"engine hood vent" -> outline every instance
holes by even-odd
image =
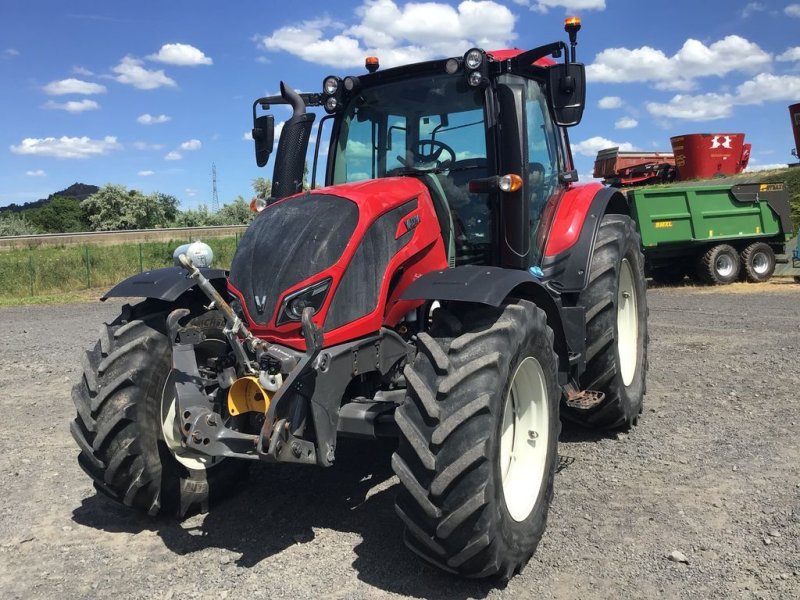
[[[260,213],[242,236],[232,262],[229,281],[243,295],[249,315],[258,325],[266,325],[271,321],[277,304],[285,291],[297,284],[329,268],[340,259],[357,225],[359,212],[356,203],[335,195],[315,193],[295,196],[269,206]]]

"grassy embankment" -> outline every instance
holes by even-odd
[[[85,290],[105,290],[122,280],[139,272],[173,265],[172,256],[174,249],[187,241],[177,240],[164,242],[131,243],[109,246],[66,246],[0,251],[0,305],[60,302],[94,297],[92,293],[87,294]],[[237,242],[235,237],[206,240],[214,253],[214,266],[226,268],[230,265]]]
[[[172,265],[172,251],[185,241],[177,240],[165,242],[130,243],[111,246],[75,246],[14,250],[0,252],[0,305],[62,302],[93,298],[123,279],[138,272]],[[708,183],[736,183],[748,181],[775,182],[787,182],[795,228],[800,224],[800,167],[786,169],[743,174],[718,180],[708,180]],[[214,265],[224,268],[229,267],[236,245],[236,237],[206,240],[215,253]]]

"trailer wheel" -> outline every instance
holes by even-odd
[[[765,243],[761,242],[756,242],[746,247],[740,254],[741,266],[747,281],[755,283],[764,282],[770,279],[774,272],[776,265],[776,260],[775,255],[771,247]]]
[[[739,255],[733,247],[727,244],[720,244],[712,247],[701,257],[697,265],[697,276],[699,281],[709,284],[716,285],[720,285],[729,284],[737,280],[739,273]]]
[[[182,449],[175,428],[174,384],[171,374],[171,347],[166,332],[166,311],[163,302],[145,301],[133,306],[125,306],[121,315],[102,328],[100,340],[86,352],[83,375],[71,392],[78,414],[69,428],[81,451],[78,457],[79,464],[92,479],[97,490],[128,506],[155,514],[185,515],[192,512],[207,510],[212,503],[228,494],[245,475],[248,465],[244,461],[227,459],[215,460]],[[216,310],[194,318],[190,323],[206,333],[207,339],[196,348],[199,360],[210,359],[225,351],[227,342],[222,334],[223,318]]]
[[[553,350],[553,334],[546,322],[545,313],[530,302],[519,300],[500,307],[437,309],[430,334],[419,333],[417,358],[404,369],[409,390],[403,404],[395,413],[401,442],[391,462],[402,486],[396,501],[396,511],[405,525],[405,544],[424,559],[445,570],[470,577],[497,576],[507,580],[527,564],[543,534],[552,493],[560,427],[556,356]]]
[[[648,343],[646,289],[639,235],[632,220],[625,215],[606,215],[601,222],[590,269],[589,283],[579,296],[577,304],[586,310],[586,370],[579,382],[582,389],[604,392],[604,399],[595,407],[585,410],[564,406],[563,413],[567,419],[593,429],[613,429],[630,427],[637,424],[646,390],[647,350]]]

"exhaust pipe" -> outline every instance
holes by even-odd
[[[285,123],[280,135],[275,162],[270,200],[274,201],[301,192],[303,188],[303,175],[305,164],[305,157],[307,150],[312,126],[316,115],[312,113],[306,113],[305,103],[296,91],[281,82],[280,86],[281,96],[293,107],[293,116]]]

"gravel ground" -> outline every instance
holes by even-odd
[[[560,447],[562,465],[545,537],[527,569],[502,589],[484,582],[462,581],[424,565],[404,547],[392,504],[395,487],[387,449],[358,443],[343,446],[333,469],[255,465],[248,486],[213,513],[184,521],[154,520],[132,513],[97,495],[75,461],[77,450],[67,430],[73,411],[68,392],[78,376],[81,352],[96,336],[97,324],[118,312],[119,303],[0,308],[0,406],[5,417],[0,443],[0,598],[377,598],[396,597],[437,598],[800,598],[800,393],[800,286],[785,283],[736,285],[720,289],[684,288],[650,289],[650,371],[643,419],[630,434],[600,436],[565,428]],[[668,559],[675,550],[684,554],[687,564]]]

